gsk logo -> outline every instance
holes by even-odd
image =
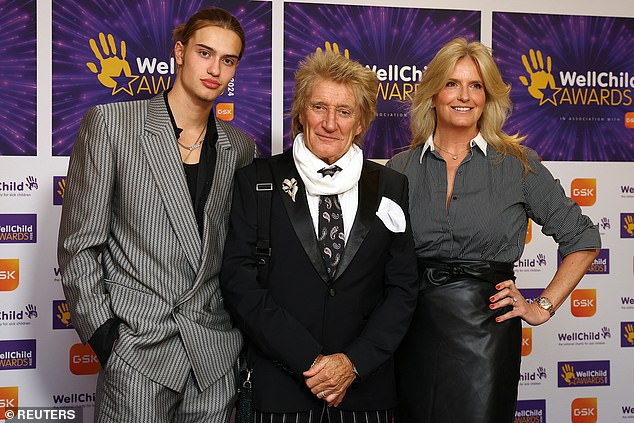
[[[527,356],[531,354],[533,345],[532,336],[532,328],[522,328],[522,334],[521,355],[523,356]]]
[[[95,354],[89,344],[84,345],[80,343],[72,345],[69,354],[69,368],[71,372],[76,375],[86,375],[99,373],[99,362]]]
[[[532,220],[530,219],[528,219],[527,230],[525,240],[525,244],[529,244],[531,242],[532,238]]]
[[[0,259],[0,291],[10,291],[14,290],[18,287],[19,283],[19,259]]]
[[[572,180],[570,189],[571,197],[579,206],[591,206],[595,204],[597,195],[596,182],[596,178],[577,178]]]
[[[234,118],[234,103],[216,103],[216,117],[223,120],[228,121],[232,121]]]
[[[62,205],[66,187],[66,176],[53,176],[53,205]]]
[[[571,419],[572,423],[596,423],[598,419],[598,409],[597,398],[596,397],[592,398],[577,398],[572,401],[571,406]]]
[[[12,386],[10,387],[0,387],[0,420],[9,420],[17,413],[18,403],[18,386]],[[6,414],[7,411],[10,411],[9,415]]]
[[[634,128],[634,112],[626,112],[624,119],[625,121],[625,127],[628,128]]]
[[[597,306],[596,289],[575,289],[571,295],[571,313],[576,317],[590,317],[595,315]]]
[[[570,310],[575,317],[587,317],[594,316],[597,311],[597,290],[593,288],[591,289],[575,289],[570,296]]]

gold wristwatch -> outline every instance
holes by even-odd
[[[548,298],[539,296],[535,300],[535,301],[538,305],[540,307],[548,312],[549,312],[550,316],[551,317],[555,315],[554,305],[552,303]]]

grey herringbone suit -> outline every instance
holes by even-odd
[[[232,369],[242,342],[240,333],[233,327],[223,305],[218,283],[235,170],[251,162],[255,152],[255,145],[245,134],[220,120],[216,120],[218,132],[216,167],[205,210],[203,235],[200,239],[173,128],[162,95],[149,100],[107,104],[92,108],[83,119],[70,161],[60,229],[58,255],[65,295],[70,305],[73,323],[85,343],[103,323],[115,316],[123,321],[116,349],[117,355],[133,368],[150,379],[175,391],[181,391],[192,371],[199,388],[204,390]]]

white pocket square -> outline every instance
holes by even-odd
[[[382,197],[379,207],[376,214],[382,221],[388,230],[397,233],[401,233],[405,231],[406,227],[406,222],[404,213],[401,207],[397,203],[386,197]]]

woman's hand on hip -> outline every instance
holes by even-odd
[[[513,309],[505,313],[500,316],[496,317],[496,322],[502,322],[519,316],[521,319],[534,326],[539,325],[549,320],[550,314],[535,303],[528,303],[512,280],[508,280],[495,285],[498,292],[489,298],[490,302],[489,307],[492,311],[509,306]]]

